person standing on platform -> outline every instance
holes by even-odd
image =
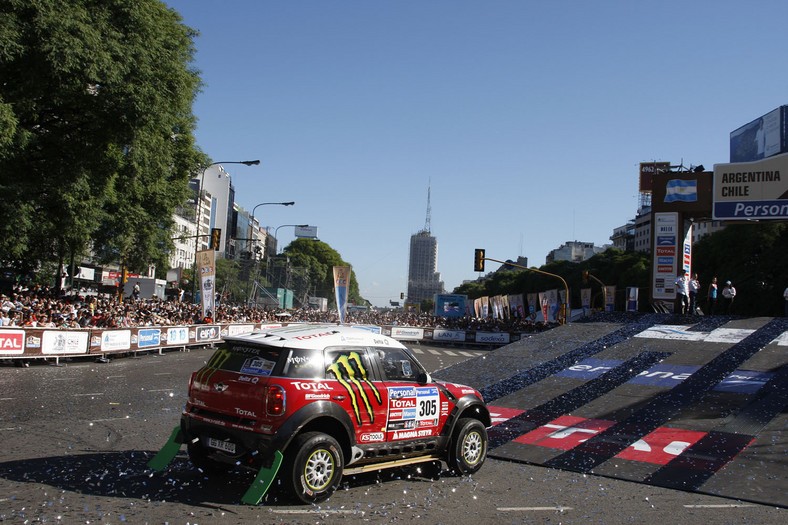
[[[716,311],[716,307],[718,296],[718,292],[717,277],[713,277],[709,286],[707,296],[707,304],[708,302],[707,311],[708,315],[713,315]]]
[[[680,270],[679,275],[674,281],[677,296],[676,299],[676,307],[677,313],[685,314],[688,313],[689,303],[689,278],[684,269]]]
[[[694,273],[690,279],[688,284],[689,290],[689,313],[693,315],[697,314],[697,295],[700,288],[700,284],[697,273]]]
[[[736,294],[736,289],[732,285],[731,281],[727,281],[725,286],[722,291],[723,305],[723,313],[727,315],[732,312],[732,307]]]

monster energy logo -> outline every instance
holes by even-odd
[[[383,404],[379,390],[367,379],[367,374],[361,362],[360,355],[356,352],[351,352],[347,355],[340,356],[327,370],[332,373],[349,394],[355,415],[357,424],[361,425],[362,423],[358,397],[362,399],[368,416],[370,420],[370,423],[374,423],[374,413],[368,396],[363,387],[362,382],[367,384],[373,393],[379,405]]]
[[[231,351],[223,349],[216,352],[206,364],[198,373],[195,380],[202,383],[207,383],[215,372],[217,370],[226,363],[231,356]]]

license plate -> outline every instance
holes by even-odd
[[[234,454],[236,451],[236,447],[235,443],[230,442],[226,441],[222,441],[214,438],[208,438],[207,445],[212,448],[224,451],[230,453]]]

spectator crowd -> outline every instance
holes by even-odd
[[[55,328],[71,329],[88,328],[113,328],[151,326],[173,326],[205,323],[200,305],[174,301],[166,301],[155,298],[150,300],[131,297],[121,302],[116,295],[98,294],[76,294],[57,297],[54,289],[36,286],[30,288],[17,285],[10,293],[0,295],[0,327]],[[536,323],[526,319],[441,318],[427,313],[412,313],[397,311],[368,311],[347,313],[345,323],[385,326],[393,325],[415,327],[478,331],[509,332],[536,332],[551,327],[540,322]],[[217,323],[245,323],[316,322],[339,323],[337,312],[323,312],[313,309],[294,309],[288,310],[219,304],[210,322]]]

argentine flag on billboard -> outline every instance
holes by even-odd
[[[666,203],[678,201],[689,202],[693,202],[697,201],[697,180],[688,180],[674,179],[667,182],[665,201]]]

